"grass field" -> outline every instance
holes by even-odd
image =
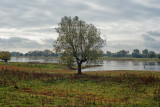
[[[156,107],[160,105],[160,72],[138,71],[117,71],[95,72],[84,72],[83,75],[77,75],[77,72],[68,70],[65,66],[58,64],[51,64],[29,63],[9,63],[9,66],[7,67],[2,63],[0,63],[0,106],[31,106],[36,107],[43,106],[75,106],[99,106],[116,107],[114,106],[122,107],[126,106],[135,107]]]

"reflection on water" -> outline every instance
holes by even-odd
[[[158,62],[150,62],[134,61],[104,61],[104,64],[101,66],[88,68],[81,70],[84,71],[96,71],[111,70],[139,70],[154,71],[160,71],[160,63]]]
[[[55,58],[50,58],[46,57],[42,58],[35,57],[33,58],[29,57],[31,58],[27,57],[11,57],[10,63],[11,62],[34,62],[47,63],[56,63],[57,61],[57,59]]]
[[[140,61],[114,61],[108,60],[110,61],[103,61],[102,66],[88,68],[81,70],[84,71],[96,71],[111,70],[139,70],[154,71],[160,71],[160,62],[152,62],[148,61],[144,62]],[[45,57],[43,58],[34,58],[18,57],[11,57],[10,63],[11,62],[34,62],[49,63],[56,63],[57,61],[57,59],[55,58],[49,58]]]

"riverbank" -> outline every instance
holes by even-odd
[[[120,107],[129,106],[136,106],[154,107],[159,106],[160,100],[160,72],[138,71],[111,71],[83,72],[83,75],[77,75],[77,71],[72,71],[59,64],[40,64],[18,63],[13,63],[8,65],[8,68],[2,64],[0,64],[0,106],[111,106],[116,106]]]
[[[160,59],[156,58],[133,58],[125,57],[121,58],[111,57],[102,57],[99,59],[106,60],[115,60],[126,61],[124,60],[129,61],[156,61],[160,62]]]

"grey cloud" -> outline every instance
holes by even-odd
[[[154,38],[149,35],[144,34],[141,36],[145,39],[144,40],[148,42],[149,41],[154,41],[152,42],[156,41]]]
[[[131,41],[123,40],[117,40],[115,41],[109,41],[107,45],[107,49],[105,50],[116,52],[120,50],[129,50],[131,53],[133,49],[138,49],[143,50],[143,42],[142,41],[138,41],[130,40]]]
[[[160,41],[153,41],[155,42],[151,41],[147,42],[148,41],[144,42],[144,47],[148,48],[152,50],[155,50],[159,52],[160,48],[159,44],[160,42]]]
[[[45,33],[54,33],[55,32],[55,28],[50,28],[52,27],[48,28],[43,28],[33,29],[29,29],[23,30],[26,32],[32,32]]]
[[[53,43],[55,40],[51,38],[47,39],[43,39],[42,41],[47,44],[48,43]]]
[[[143,41],[136,41],[132,40],[128,41],[122,40],[118,40],[120,41],[109,41],[109,42],[106,49],[108,51],[116,52],[120,50],[129,50],[130,54],[134,49],[139,49],[141,51],[145,49],[153,50],[157,52],[159,52],[160,48],[159,44],[160,42],[160,41],[151,41],[147,40]]]
[[[54,47],[52,45],[54,40],[52,39],[43,40],[44,43],[42,44],[36,41],[27,39],[25,38],[16,37],[12,37],[7,39],[0,38],[0,48],[11,50],[10,49],[22,48],[29,49],[40,49],[38,50],[44,49],[48,49],[48,48],[50,49]]]
[[[147,33],[152,36],[159,36],[160,38],[160,32],[156,31],[148,31]]]
[[[91,12],[96,15],[95,16],[99,17],[94,20],[100,19],[104,21],[110,20],[109,21],[126,20],[131,20],[135,21],[138,20],[143,21],[144,19],[148,19],[155,18],[159,16],[160,16],[160,9],[158,8],[152,7],[148,7],[144,5],[140,4],[134,2],[134,0],[115,0],[117,1],[109,0],[101,0],[101,2],[98,1],[94,2],[100,5],[100,6],[107,7],[116,12],[114,12],[110,11],[112,12],[99,11],[93,12],[95,11]],[[160,1],[159,0],[157,4],[159,3],[160,5]]]
[[[0,3],[0,17],[1,19],[0,26],[11,27],[35,26],[52,25],[57,25],[61,17],[65,15],[69,16],[73,16],[77,15],[83,18],[83,19],[87,19],[91,21],[91,22],[98,21],[105,21],[126,20],[141,20],[154,18],[160,16],[160,9],[158,8],[143,6],[145,5],[135,3],[131,0],[115,0],[117,1],[105,0],[98,1],[96,0],[88,1],[84,1],[76,0],[78,1],[68,0],[59,1],[55,0],[29,0],[31,1],[23,0],[1,0]],[[96,5],[100,7],[104,7],[101,9],[96,8],[98,7],[93,7]],[[160,1],[156,3],[158,4],[159,3],[160,5]],[[89,4],[93,5],[94,6],[89,6],[91,5]],[[87,3],[88,2],[90,2],[90,4]]]
[[[56,24],[59,22],[60,18],[64,16],[65,15],[72,15],[72,13],[78,14],[78,9],[85,10],[87,10],[88,7],[84,5],[78,4],[75,2],[71,2],[67,0],[62,1],[52,0],[43,1],[41,0],[32,0],[29,2],[25,0],[16,0],[12,1],[6,0],[8,1],[1,1],[0,6],[0,10],[4,12],[5,12],[5,14],[1,14],[0,16],[3,21],[2,22],[4,23],[0,23],[0,26],[20,27],[26,26],[30,27],[31,26],[35,26],[52,25]]]
[[[141,36],[145,39],[144,40],[143,44],[145,44],[142,46],[148,49],[149,48],[151,50],[159,51],[160,49],[160,45],[159,47],[160,40],[158,39],[154,39],[153,37],[155,36],[153,34],[155,33],[151,34],[153,35],[147,35],[145,34]],[[150,34],[149,32],[148,34]]]

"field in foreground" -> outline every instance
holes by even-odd
[[[10,63],[8,68],[1,63],[0,66],[0,106],[106,106],[110,107],[119,106],[125,107],[124,106],[156,107],[160,105],[160,72],[130,71],[117,71],[95,72],[86,72],[81,75],[77,75],[75,71],[71,71],[61,65],[57,64],[50,64],[28,63]]]

